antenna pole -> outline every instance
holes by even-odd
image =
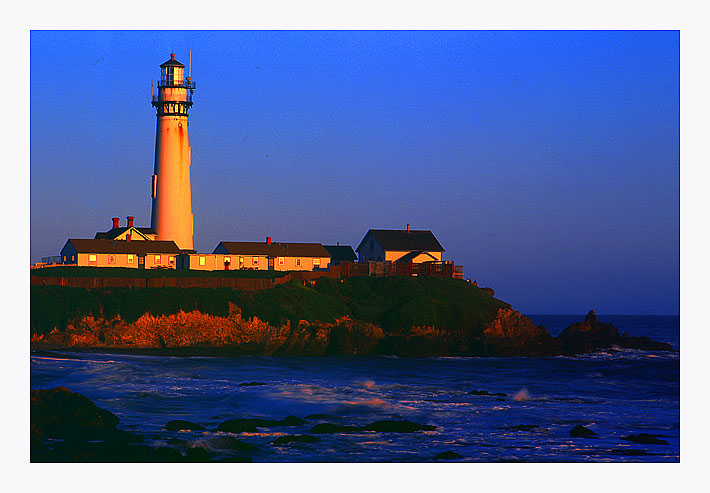
[[[189,77],[191,77],[191,49],[189,52]]]

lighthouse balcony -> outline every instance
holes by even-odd
[[[196,85],[194,81],[188,81],[186,80],[182,81],[178,81],[168,78],[164,79],[160,79],[158,86],[159,88],[170,87],[192,89],[192,90],[196,89]]]

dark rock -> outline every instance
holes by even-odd
[[[310,433],[320,434],[327,433],[349,433],[353,432],[362,431],[362,428],[357,427],[353,426],[348,426],[338,425],[330,423],[321,423],[316,425],[311,428]]]
[[[247,382],[241,383],[237,386],[240,387],[245,387],[260,386],[267,385],[266,383],[253,381],[251,382]]]
[[[581,425],[577,425],[570,430],[570,436],[574,438],[588,438],[598,435],[594,431]]]
[[[183,462],[184,458],[180,452],[175,449],[171,447],[157,447],[152,449],[149,455],[146,459],[146,462],[157,462],[168,463]]]
[[[230,420],[225,423],[230,423],[230,426],[238,428],[240,426],[246,429],[243,431],[249,431],[254,432],[258,428],[286,426],[299,426],[307,423],[305,420],[294,416],[289,416],[280,420],[256,418],[241,418]],[[229,431],[227,430],[221,430],[218,428],[219,431]]]
[[[120,419],[110,412],[98,407],[88,398],[78,393],[74,393],[63,387],[58,387],[51,389],[32,390],[30,398],[30,414],[31,430],[35,437],[48,438],[81,438],[89,440],[103,439],[117,436],[116,426]]]
[[[286,436],[281,436],[270,442],[275,445],[282,445],[289,444],[293,442],[308,443],[315,443],[320,441],[320,439],[314,436],[308,435],[284,435]]]
[[[436,429],[436,426],[430,425],[424,425],[406,420],[380,420],[366,426],[363,429],[367,431],[383,432],[410,433],[420,431],[432,431]]]
[[[287,416],[287,417],[279,421],[279,422],[276,426],[299,426],[307,423],[306,422],[305,420],[294,416]]]
[[[645,456],[658,455],[656,454],[647,452],[643,450],[631,449],[613,449],[609,452],[614,455],[637,456]]]
[[[520,424],[520,425],[509,427],[504,428],[505,430],[518,431],[529,431],[536,428],[541,428],[537,425],[532,425]]]
[[[485,390],[474,390],[468,393],[470,394],[468,395],[490,396],[505,397],[508,395],[507,394],[503,393],[490,393],[489,391]]]
[[[192,447],[187,450],[185,457],[185,462],[210,462],[211,458],[208,451],[201,447]]]
[[[149,457],[151,450],[148,446],[131,444],[119,442],[99,441],[87,441],[76,439],[67,439],[67,440],[53,444],[48,462],[90,462],[94,463],[103,462],[145,462]]]
[[[184,430],[189,431],[203,431],[206,429],[204,427],[198,424],[189,421],[183,420],[171,420],[165,425],[164,429],[168,431],[180,431]]]
[[[621,438],[624,440],[630,441],[634,443],[648,445],[667,445],[670,443],[665,440],[660,439],[655,435],[650,434],[646,433],[642,433],[635,435],[630,435]]]
[[[258,447],[252,444],[230,436],[221,436],[223,437],[214,438],[208,441],[206,448],[210,449],[225,450],[235,450],[245,452],[253,452],[259,449]]]
[[[494,319],[483,326],[483,355],[504,357],[511,356],[545,356],[562,354],[562,347],[560,341],[554,337],[543,327],[537,326],[527,317],[509,308],[500,308]]]
[[[455,452],[450,451],[446,451],[438,454],[434,456],[434,460],[449,460],[462,458],[464,457]]]
[[[495,292],[493,288],[487,287],[485,287],[480,289],[490,296],[493,297],[495,296]]]

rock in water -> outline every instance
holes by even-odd
[[[164,429],[168,431],[180,431],[184,430],[189,431],[203,431],[206,429],[204,427],[198,424],[189,421],[183,420],[171,420],[165,425]]]
[[[430,425],[424,425],[406,420],[379,420],[363,428],[367,431],[384,432],[409,433],[420,431],[432,431],[436,429],[436,426]]]
[[[621,438],[624,440],[630,441],[638,444],[661,445],[667,445],[670,443],[665,440],[660,439],[656,436],[651,434],[645,433],[641,433],[636,435],[630,435]]]
[[[581,425],[576,425],[570,432],[570,436],[574,438],[589,438],[598,435],[594,431]]]
[[[30,410],[31,428],[36,430],[44,438],[103,439],[117,434],[116,426],[119,422],[119,418],[107,410],[98,407],[88,398],[78,393],[74,393],[63,387],[59,387],[51,389],[31,390]]]
[[[434,456],[434,460],[449,460],[462,458],[464,457],[455,452],[450,451],[446,451],[438,454]]]

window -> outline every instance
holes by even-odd
[[[259,258],[258,256],[254,256],[252,262],[255,266],[256,265],[259,263]]]
[[[67,260],[67,256],[64,256],[63,259],[64,262],[68,261]]]
[[[314,257],[313,262],[314,267],[319,267],[320,265],[320,258],[315,258]]]
[[[108,263],[111,264],[115,264],[116,262],[116,255],[110,254],[108,257]]]
[[[132,254],[127,254],[127,263],[131,264],[134,263],[134,255]]]
[[[160,264],[161,262],[161,257],[160,255],[156,255],[155,254],[154,259],[155,264]]]
[[[278,257],[278,264],[281,266],[285,264],[285,258],[283,257]]]
[[[296,261],[296,266],[299,267],[301,266],[301,258],[297,258]]]
[[[168,259],[170,264],[174,264],[175,262],[175,257],[169,257],[169,259]]]
[[[228,264],[231,263],[231,258],[229,257],[224,257],[224,263]]]
[[[205,266],[206,264],[206,257],[202,256],[200,256],[199,259],[199,265],[201,266]]]
[[[97,255],[95,254],[90,254],[89,257],[89,262],[96,262],[97,260]]]

